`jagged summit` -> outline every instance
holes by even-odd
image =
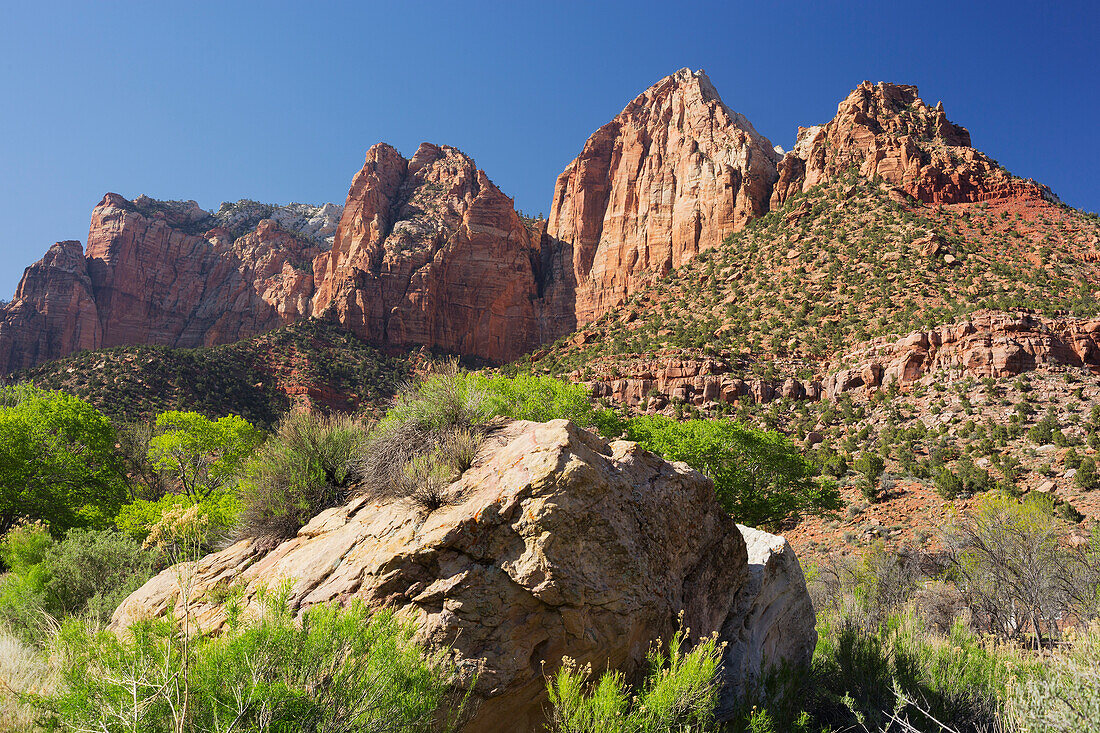
[[[572,255],[561,258],[572,265],[558,285],[575,291],[577,324],[587,323],[621,301],[646,281],[686,262],[766,210],[778,156],[770,143],[742,116],[724,104],[706,74],[685,68],[657,82],[629,103],[619,115],[596,131],[557,180],[547,233]]]
[[[1013,175],[988,156],[972,147],[969,130],[948,120],[941,101],[931,107],[920,98],[917,86],[864,81],[839,104],[835,118],[825,125],[799,129],[796,145],[778,164],[779,179],[770,201],[774,209],[792,195],[855,169],[863,178],[879,179],[917,200],[928,203],[962,203],[1004,198],[1041,198],[1057,201],[1047,187]]]

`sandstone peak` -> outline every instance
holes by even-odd
[[[796,145],[779,164],[779,178],[771,198],[772,208],[782,204],[790,195],[856,170],[864,178],[879,178],[912,198],[929,203],[959,203],[1011,197],[1055,199],[1049,189],[1030,180],[1015,177],[983,153],[973,148],[968,130],[947,119],[942,102],[932,107],[922,100],[915,85],[863,81],[838,105],[836,117],[825,125],[799,129]]]
[[[476,166],[472,158],[454,147],[423,143],[409,161],[389,145],[374,145],[367,153],[365,164],[353,181],[331,252],[314,263],[320,285],[312,306],[314,315],[335,318],[366,340],[397,345],[430,345],[441,349],[494,360],[511,360],[534,348],[541,341],[534,301],[538,292],[539,240],[526,228],[510,200]]]
[[[775,178],[778,156],[771,143],[754,129],[745,117],[727,107],[704,72],[685,68],[658,81],[627,104],[623,111],[589,138],[579,155],[558,178],[547,229],[559,253],[550,286],[550,299],[575,298],[575,324],[587,323],[623,300],[652,278],[682,264],[767,210],[768,196]]]

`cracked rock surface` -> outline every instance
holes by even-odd
[[[376,500],[361,498],[318,515],[293,538],[278,544],[246,538],[193,564],[167,569],[130,596],[115,613],[111,628],[121,630],[138,618],[183,609],[179,579],[187,580],[191,616],[205,631],[216,632],[227,622],[216,589],[235,590],[245,607],[256,607],[262,588],[289,582],[291,603],[298,611],[314,604],[359,598],[374,606],[390,606],[417,621],[420,639],[433,648],[450,648],[463,684],[476,673],[476,713],[467,730],[540,730],[545,716],[545,677],[567,655],[598,670],[620,669],[630,678],[644,670],[645,653],[654,639],[671,637],[681,613],[693,639],[717,631],[729,642],[723,699],[730,703],[765,662],[805,663],[813,646],[814,620],[797,560],[779,537],[754,535],[752,558],[739,528],[717,503],[711,481],[681,463],[670,463],[628,441],[607,442],[563,419],[547,423],[511,422],[487,437],[473,466],[447,489],[447,505],[430,512],[403,498]]]

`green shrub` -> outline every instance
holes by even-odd
[[[1077,486],[1085,491],[1090,491],[1100,488],[1100,476],[1098,473],[1095,459],[1090,456],[1081,460],[1074,476],[1074,481]]]
[[[408,386],[398,394],[394,405],[387,413],[380,427],[384,431],[408,428],[424,433],[438,432],[457,427],[468,428],[481,425],[494,416],[488,404],[489,397],[481,383],[484,379],[461,371],[456,362],[449,362],[443,366],[439,372],[426,376],[418,382]]]
[[[115,451],[115,431],[107,419],[92,406],[71,395],[21,386],[0,388],[0,532],[6,531],[19,519],[42,519],[57,533],[74,526],[105,526],[114,516],[126,496],[127,484],[121,462]]]
[[[589,427],[595,424],[595,420],[590,391],[584,386],[563,381],[549,377],[521,374],[512,377],[471,374],[470,379],[474,387],[485,394],[486,408],[490,414],[540,422],[556,419],[568,419],[583,427]]]
[[[229,631],[215,637],[183,637],[178,622],[164,619],[140,621],[125,636],[95,630],[74,621],[64,624],[54,644],[54,654],[61,662],[64,687],[58,694],[39,699],[52,720],[72,729],[166,733],[180,730],[211,731],[374,731],[400,733],[453,729],[464,698],[453,695],[450,683],[455,670],[442,654],[428,654],[412,640],[413,628],[386,610],[371,615],[362,604],[311,606],[297,622],[283,594],[271,599],[258,617],[246,619],[237,614]]]
[[[372,496],[404,496],[431,510],[445,503],[444,489],[471,465],[490,421],[498,417],[539,421],[567,419],[582,427],[597,427],[606,434],[616,435],[622,431],[622,421],[610,410],[594,410],[588,390],[582,386],[543,376],[519,375],[512,377],[465,373],[452,361],[401,392],[369,440],[367,449],[354,469],[362,479],[357,492]]]
[[[929,719],[928,714],[958,730],[993,730],[1000,716],[1005,693],[1015,679],[1042,665],[1037,659],[1029,667],[1015,650],[991,646],[957,622],[947,637],[929,631],[926,622],[910,613],[891,615],[881,627],[869,630],[842,617],[819,623],[819,641],[814,657],[813,687],[806,701],[813,708],[818,723],[840,729],[887,730],[892,715],[908,723],[898,729],[940,733],[944,729]]]
[[[117,528],[138,541],[145,542],[156,527],[162,523],[166,516],[194,507],[204,517],[203,534],[200,544],[203,548],[210,548],[230,534],[238,524],[241,512],[241,502],[235,492],[219,490],[202,497],[193,498],[183,494],[167,494],[156,500],[138,499],[121,507],[115,521]]]
[[[962,492],[964,487],[962,479],[947,467],[942,467],[936,474],[934,480],[934,485],[938,494],[945,499],[954,499]]]
[[[648,654],[649,673],[637,689],[631,689],[619,672],[608,672],[590,684],[591,666],[580,667],[567,658],[549,682],[548,688],[552,710],[552,729],[558,733],[632,733],[639,731],[658,733],[684,733],[714,729],[714,714],[718,697],[716,675],[721,656],[721,647],[714,636],[703,640],[687,651],[683,630],[674,634],[666,654],[661,650],[659,640]]]
[[[325,417],[307,413],[291,413],[281,420],[275,432],[245,464],[243,480],[237,485],[243,508],[242,519],[245,533],[258,536],[289,537],[321,511],[346,502],[349,491],[359,478],[355,469],[367,443],[367,430],[361,422],[346,416]]]
[[[68,532],[63,540],[55,544],[47,551],[44,563],[50,578],[45,587],[46,608],[50,613],[59,618],[70,615],[80,615],[105,624],[119,604],[132,592],[142,585],[152,574],[155,554],[144,549],[133,538],[114,530],[97,530],[74,528]]]
[[[860,486],[861,492],[869,502],[876,503],[884,497],[880,479],[885,469],[885,461],[880,455],[869,452],[863,452],[852,466],[861,474]]]
[[[9,573],[0,580],[0,618],[28,639],[41,643],[51,618],[58,619],[73,615],[84,616],[97,623],[106,622],[120,602],[151,575],[154,554],[144,550],[131,538],[114,530],[71,529],[61,541],[55,541],[42,523],[21,524],[7,533],[0,542],[0,554],[9,568]]]
[[[794,521],[807,514],[819,515],[839,511],[843,506],[834,483],[816,480],[817,471],[798,451],[787,438],[775,432],[754,430],[729,420],[689,420],[680,422],[661,416],[644,416],[631,419],[626,428],[627,438],[671,460],[683,461],[713,479],[719,500],[737,521],[750,526],[776,527]]]

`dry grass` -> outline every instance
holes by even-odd
[[[373,431],[366,450],[354,471],[361,477],[356,493],[377,498],[409,498],[416,504],[431,512],[448,503],[447,488],[473,464],[482,442],[489,415],[485,406],[485,395],[473,387],[465,375],[453,363],[444,365],[442,370],[417,384],[406,387],[385,420]]]
[[[40,714],[35,708],[19,699],[23,694],[46,694],[55,690],[58,684],[58,675],[41,652],[25,644],[5,629],[0,628],[0,731],[20,731],[25,733],[39,729],[36,723]]]

